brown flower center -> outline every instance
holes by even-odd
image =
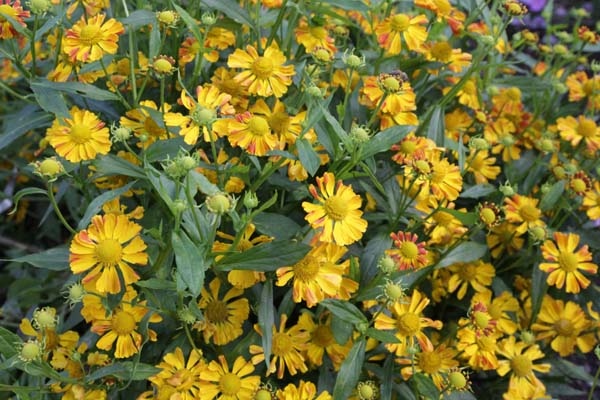
[[[309,282],[313,281],[318,272],[319,268],[319,264],[316,258],[308,256],[301,260],[293,266],[294,274],[295,279],[301,282]]]
[[[567,319],[563,318],[560,318],[554,325],[554,329],[555,329],[559,336],[571,336],[573,335],[575,330],[572,322]]]
[[[225,302],[218,300],[213,300],[207,304],[206,308],[205,313],[206,318],[211,322],[216,323],[220,323],[226,321],[228,316],[228,312],[227,305]]]

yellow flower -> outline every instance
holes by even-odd
[[[333,398],[326,390],[317,395],[317,389],[313,382],[301,380],[297,386],[292,383],[288,384],[284,389],[279,389],[276,394],[278,399],[293,400],[332,400]]]
[[[600,109],[600,75],[597,74],[590,78],[585,71],[578,71],[568,76],[565,83],[569,89],[569,101],[574,102],[587,98],[587,109]]]
[[[386,250],[385,254],[393,258],[397,264],[399,270],[417,269],[426,265],[427,261],[427,252],[424,241],[417,244],[418,236],[409,232],[400,232],[390,234],[390,236],[393,241],[394,248]]]
[[[155,385],[157,390],[156,399],[170,399],[195,400],[200,398],[200,393],[201,373],[205,370],[206,365],[202,357],[202,352],[192,349],[186,362],[183,352],[178,346],[173,353],[164,354],[163,361],[156,366],[162,369],[157,375],[147,379]]]
[[[309,333],[303,330],[298,324],[286,330],[287,315],[283,314],[280,318],[279,332],[274,324],[272,328],[272,343],[271,350],[272,356],[269,368],[266,375],[268,376],[277,371],[277,378],[282,379],[286,369],[291,376],[296,375],[299,371],[303,373],[308,370],[302,353],[306,350],[308,341],[310,337]],[[265,360],[264,351],[261,346],[251,345],[249,351],[253,354],[252,361],[255,365]],[[263,334],[256,324],[255,329],[261,334]]]
[[[497,346],[497,334],[487,335],[478,334],[475,329],[466,326],[458,330],[457,335],[457,340],[456,349],[461,353],[461,357],[466,360],[473,369],[480,370],[492,370],[497,368],[498,362],[496,354]]]
[[[470,286],[477,292],[481,292],[486,291],[488,286],[490,286],[495,275],[495,270],[492,264],[478,260],[476,261],[463,263],[463,262],[456,263],[449,267],[453,274],[448,282],[448,292],[453,293],[458,289],[457,297],[459,300],[465,297],[468,287]]]
[[[211,78],[212,83],[222,92],[230,95],[231,97],[230,103],[235,109],[236,113],[241,113],[247,110],[248,104],[248,92],[247,88],[241,85],[234,79],[235,73],[223,67],[220,67],[216,69]]]
[[[421,350],[429,350],[433,348],[433,345],[423,330],[428,327],[431,327],[439,330],[443,325],[441,321],[435,321],[422,316],[423,311],[430,301],[427,297],[415,289],[407,302],[396,302],[390,305],[391,316],[382,313],[377,316],[374,325],[376,329],[389,330],[396,330],[395,335],[400,343],[388,344],[385,346],[390,351],[401,357],[406,357],[408,348],[418,344]]]
[[[498,354],[507,359],[499,361],[497,371],[500,376],[505,376],[509,371],[511,373],[509,386],[521,388],[530,385],[537,385],[538,380],[534,374],[534,371],[545,373],[549,372],[551,367],[550,364],[534,364],[534,361],[546,357],[537,344],[529,346],[523,342],[516,342],[515,336],[511,336],[499,343],[498,348]]]
[[[453,48],[447,41],[442,41],[438,42],[424,44],[425,56],[428,61],[438,62],[443,64],[451,71],[457,73],[461,72],[466,67],[470,66],[472,58],[471,54],[462,52],[462,49],[458,48]],[[436,74],[437,74],[437,71],[432,71]]]
[[[254,105],[248,110],[255,116],[259,116],[266,119],[273,134],[277,135],[281,149],[285,148],[285,144],[293,145],[303,129],[302,124],[306,118],[306,111],[299,112],[297,115],[289,115],[283,102],[277,99],[271,110],[263,99],[258,99]],[[307,139],[315,134],[311,131],[305,133],[303,137]]]
[[[254,46],[247,45],[245,51],[241,49],[236,49],[234,53],[229,56],[227,65],[231,68],[239,68],[243,70],[234,77],[235,81],[248,88],[248,92],[262,97],[268,97],[272,95],[278,98],[282,97],[287,91],[292,82],[292,78],[295,73],[293,65],[285,66],[283,65],[286,61],[285,55],[280,51],[274,41],[273,44],[265,50],[263,56],[259,56]]]
[[[541,248],[543,256],[546,262],[540,264],[539,267],[542,271],[549,273],[547,283],[552,286],[562,289],[566,281],[566,293],[579,293],[581,288],[587,288],[591,281],[583,275],[579,270],[594,274],[597,272],[598,266],[592,263],[592,255],[589,251],[587,245],[585,245],[577,251],[575,251],[579,243],[580,238],[578,234],[554,232],[554,239],[555,243],[550,240],[545,241]]]
[[[110,150],[111,146],[109,135],[109,130],[101,120],[92,112],[74,107],[70,110],[70,118],[59,119],[55,119],[51,127],[47,129],[46,138],[50,144],[60,156],[71,162],[76,162],[94,159],[97,154],[108,154]]]
[[[335,54],[337,50],[335,46],[335,41],[329,34],[328,29],[324,26],[309,26],[307,23],[306,18],[302,18],[294,32],[296,36],[296,41],[306,49],[306,53],[310,54],[314,53],[316,49],[324,49],[331,54]]]
[[[232,341],[241,336],[243,332],[242,327],[243,323],[248,319],[249,311],[249,306],[247,298],[240,298],[233,300],[237,297],[243,295],[243,290],[235,288],[229,289],[221,299],[218,294],[222,283],[217,277],[209,283],[210,293],[203,287],[201,293],[201,298],[198,304],[204,315],[204,320],[196,324],[195,328],[201,331],[207,344],[212,337],[213,343],[217,345],[224,345]]]
[[[293,280],[293,300],[297,303],[305,299],[307,307],[312,307],[316,305],[325,298],[331,298],[336,296],[340,288],[342,281],[342,276],[351,261],[347,260],[338,264],[338,261],[343,257],[347,250],[345,247],[339,246],[333,243],[319,243],[301,260],[293,266],[282,267],[277,270],[277,286],[284,286],[291,280]]]
[[[226,127],[227,121],[222,119],[218,120],[219,115],[232,115],[235,109],[229,103],[231,96],[225,93],[221,93],[217,86],[207,85],[196,87],[196,100],[186,94],[186,90],[182,90],[180,98],[180,103],[189,111],[189,115],[185,116],[180,113],[167,112],[164,117],[166,126],[175,126],[180,127],[179,135],[184,137],[184,141],[188,144],[193,145],[196,143],[201,132],[202,132],[204,141],[210,143],[218,138],[214,135],[219,131],[218,126]]]
[[[103,216],[94,216],[88,229],[78,232],[71,242],[69,259],[72,272],[78,274],[92,269],[83,279],[84,283],[91,281],[98,277],[95,287],[99,293],[119,293],[122,289],[120,281],[121,276],[125,285],[138,281],[140,276],[133,270],[129,264],[146,265],[148,257],[145,251],[146,245],[139,235],[142,227],[122,215],[108,214]]]
[[[519,304],[516,298],[514,298],[507,290],[492,300],[492,290],[484,290],[486,291],[476,293],[472,298],[471,301],[472,306],[477,303],[483,304],[486,307],[490,317],[496,322],[496,327],[499,331],[509,335],[513,334],[517,329],[517,325],[513,320],[509,313],[517,314],[519,310]]]
[[[460,238],[467,230],[459,220],[451,214],[444,211],[440,211],[441,208],[446,208],[451,210],[455,209],[455,203],[444,200],[438,200],[434,195],[430,195],[417,203],[416,209],[424,213],[423,218],[427,217],[424,223],[428,235],[430,236],[429,245],[438,244],[447,245],[451,244]]]
[[[218,360],[211,361],[201,374],[200,390],[199,397],[200,400],[211,400],[220,394],[219,399],[226,400],[244,400],[253,398],[253,395],[260,383],[261,379],[259,375],[253,375],[249,376],[255,369],[253,365],[250,361],[246,361],[241,355],[237,357],[230,372],[227,361],[223,355],[219,355]]]
[[[408,49],[418,51],[421,47],[427,38],[427,31],[424,26],[427,22],[427,18],[424,14],[413,17],[403,14],[396,14],[387,18],[376,26],[375,31],[377,35],[377,39],[380,46],[385,49],[389,55],[395,55],[400,53],[402,49],[402,38]]]
[[[490,156],[488,150],[482,150],[470,153],[466,161],[467,171],[468,171],[474,174],[476,184],[481,184],[486,183],[490,180],[494,181],[501,171],[500,166],[495,166],[496,158]]]
[[[592,220],[600,219],[600,181],[594,181],[593,185],[593,189],[586,192],[582,205],[586,211],[586,213],[589,219]]]
[[[83,15],[80,20],[67,30],[65,34],[63,51],[67,54],[71,61],[91,62],[99,60],[106,54],[115,54],[118,49],[118,45],[119,35],[125,32],[123,25],[115,19],[110,19],[105,22],[106,14],[99,14],[86,20]]]
[[[551,341],[551,346],[562,358],[574,353],[576,345],[581,352],[586,353],[592,350],[596,342],[593,332],[587,333],[583,333],[591,327],[591,323],[587,318],[584,312],[579,305],[571,301],[564,302],[561,300],[556,300],[546,294],[536,321],[531,328],[536,334],[536,340]]]
[[[13,2],[10,0],[0,0],[0,13],[5,14],[11,17],[21,26],[26,27],[26,24],[23,19],[30,17],[30,12],[23,10],[20,0],[16,0]],[[9,39],[20,36],[17,30],[13,27],[11,23],[0,15],[0,39]]]
[[[153,117],[147,109],[150,109],[158,111],[158,107],[154,101],[150,100],[145,100],[140,102],[140,107],[126,112],[120,119],[121,126],[131,129],[136,137],[140,138],[143,134],[145,136],[145,140],[138,142],[138,147],[146,148],[156,141],[169,139],[171,136],[167,129],[163,125],[162,127],[155,121]],[[171,108],[170,104],[166,103],[164,105],[164,111],[169,112]]]
[[[593,119],[589,119],[582,115],[581,115],[576,119],[572,116],[557,119],[557,127],[562,138],[570,142],[573,147],[578,146],[582,139],[588,150],[595,152],[600,148],[600,128]]]
[[[545,227],[545,222],[541,219],[542,213],[537,207],[539,200],[534,198],[516,194],[510,198],[505,198],[505,210],[506,220],[511,223],[520,224],[516,228],[516,233],[522,234],[531,228],[536,226]]]
[[[142,341],[142,336],[137,330],[139,324],[149,311],[145,306],[147,301],[141,301],[133,302],[137,295],[136,291],[129,286],[119,305],[113,309],[111,314],[107,317],[104,308],[95,318],[91,330],[95,333],[102,336],[95,345],[100,350],[110,351],[116,342],[115,352],[114,354],[115,358],[127,358],[139,352]],[[159,314],[152,314],[149,319],[149,322],[155,323],[163,320]],[[157,341],[157,334],[152,330],[148,329],[148,336],[151,341]]]
[[[297,325],[309,333],[310,337],[306,351],[306,356],[312,365],[319,366],[323,364],[323,357],[326,353],[335,367],[337,371],[349,351],[352,344],[351,339],[344,345],[339,345],[333,336],[331,325],[331,316],[329,313],[324,319],[322,313],[318,324],[314,322],[309,312],[305,312],[301,314]]]
[[[367,221],[361,218],[362,214],[360,208],[362,200],[359,195],[355,194],[351,186],[343,185],[341,180],[335,182],[335,177],[332,173],[328,172],[321,177],[316,179],[319,191],[311,184],[308,190],[318,202],[318,204],[303,202],[302,207],[307,214],[305,218],[311,225],[313,229],[323,228],[320,240],[327,242],[334,242],[339,245],[349,245],[360,239],[367,228]]]
[[[459,363],[453,358],[457,356],[457,351],[442,344],[435,348],[425,349],[415,354],[414,363],[414,370],[412,365],[402,368],[401,373],[404,380],[410,379],[414,372],[422,373],[431,377],[438,388],[443,389],[445,382],[444,376],[453,368],[458,367]],[[413,360],[407,359],[399,359],[400,364],[411,364]]]
[[[266,155],[268,151],[273,150],[279,147],[279,140],[272,130],[267,119],[262,116],[254,115],[248,111],[244,113],[236,115],[234,119],[229,119],[227,130],[228,132],[227,137],[231,145],[243,148],[247,153],[258,156],[262,156]]]
[[[513,254],[523,247],[525,239],[521,237],[525,230],[519,232],[516,225],[511,224],[510,222],[505,221],[492,228],[485,239],[492,257],[497,258],[505,252],[509,254]]]

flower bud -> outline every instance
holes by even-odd
[[[211,26],[215,24],[217,22],[217,18],[214,14],[210,12],[206,12],[201,15],[201,19],[202,23],[203,24],[207,26]]]
[[[306,88],[306,92],[309,96],[317,98],[322,98],[323,96],[323,94],[320,88],[316,86],[313,85]]]
[[[30,340],[30,341],[23,343],[19,356],[20,359],[25,362],[29,362],[40,359],[42,354],[42,348],[40,343],[36,340]]]
[[[529,229],[529,234],[532,239],[536,242],[541,242],[545,240],[547,236],[547,233],[545,228],[541,226],[534,226]]]
[[[175,69],[174,65],[176,60],[166,55],[162,55],[155,58],[152,67],[156,74],[160,76],[171,75]]]
[[[361,400],[373,400],[379,398],[379,390],[376,384],[372,381],[364,381],[358,383],[356,389],[357,396]]]
[[[484,138],[480,137],[475,137],[477,138],[472,138],[469,143],[469,147],[474,150],[480,150],[480,151],[489,149],[490,146],[488,141]]]
[[[499,190],[504,196],[509,197],[513,196],[516,192],[515,188],[513,188],[508,182],[498,188],[500,189]]]
[[[157,13],[157,19],[161,24],[172,27],[175,26],[179,18],[179,16],[175,11],[169,10],[165,10]]]
[[[26,3],[30,9],[33,14],[40,15],[46,13],[51,8],[52,4],[50,0],[30,0],[30,1]]]
[[[384,274],[388,275],[398,270],[398,267],[395,261],[392,257],[386,255],[381,258],[378,263],[378,267]]]
[[[78,303],[82,302],[83,298],[86,294],[85,289],[81,283],[77,282],[71,284],[63,294],[67,296],[67,301],[71,307]]]
[[[370,130],[365,126],[358,125],[354,124],[351,129],[350,134],[351,139],[356,143],[359,144],[363,144],[369,141],[371,134]]]
[[[126,141],[130,138],[131,134],[131,130],[129,128],[122,126],[118,127],[114,126],[111,128],[111,132],[112,136],[114,142],[122,142]]]
[[[56,309],[49,307],[45,307],[34,311],[32,321],[34,326],[41,330],[50,329],[54,330],[56,328],[58,320],[56,314]]]
[[[463,373],[459,371],[453,371],[448,374],[448,381],[450,385],[453,389],[458,390],[464,389],[467,385],[468,382],[467,379]]]
[[[221,215],[226,213],[230,211],[233,207],[233,203],[230,197],[223,193],[218,193],[214,195],[207,198],[206,203],[209,211],[213,213]]]
[[[32,164],[34,168],[34,173],[49,182],[53,182],[61,175],[65,172],[64,168],[61,162],[54,157],[50,157],[40,162],[36,162]]]
[[[258,206],[259,202],[257,197],[255,193],[253,192],[246,192],[244,196],[243,203],[246,208],[251,209],[252,209]]]
[[[188,205],[185,201],[181,199],[178,199],[173,202],[173,211],[178,214],[180,214],[184,212],[188,207]]]

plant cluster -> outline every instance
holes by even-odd
[[[529,12],[518,0],[471,1],[427,0],[204,0],[200,1],[0,0],[0,87],[2,124],[0,166],[0,240],[3,245],[0,391],[25,399],[320,399],[534,399],[597,394],[594,349],[600,339],[600,305],[598,267],[600,212],[600,66],[591,60],[600,50],[600,37],[584,10],[573,10],[569,26],[551,24],[553,1],[546,5],[547,30],[541,35],[526,29],[509,36],[511,23]]]

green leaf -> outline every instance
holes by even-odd
[[[361,157],[363,159],[370,157],[378,153],[388,151],[392,146],[400,141],[409,133],[415,129],[415,127],[409,125],[407,126],[393,126],[378,133],[371,138],[362,148]]]
[[[165,290],[176,291],[176,285],[174,282],[162,279],[156,278],[149,278],[151,279],[135,282],[135,285],[141,287],[150,289],[161,290]]]
[[[338,121],[328,110],[323,103],[319,103],[319,106],[326,120],[332,128],[338,139],[340,141],[349,147],[349,138],[347,132],[343,128]]]
[[[292,239],[301,227],[295,221],[281,214],[263,212],[253,217],[252,222],[258,231],[264,234],[281,240]]]
[[[488,247],[484,244],[471,241],[462,243],[452,250],[445,256],[441,260],[436,266],[436,269],[444,268],[458,262],[468,262],[477,260],[483,257],[487,252]]]
[[[477,400],[477,398],[471,393],[467,391],[452,391],[454,392],[446,393],[444,395],[443,400]]]
[[[155,24],[156,20],[156,15],[154,12],[147,10],[137,10],[130,13],[128,17],[119,19],[123,25],[128,25],[135,29],[147,25],[151,25]]]
[[[433,400],[438,400],[440,396],[440,392],[431,378],[421,373],[416,373],[410,378],[413,384],[418,393],[426,399]]]
[[[552,209],[558,201],[564,192],[565,186],[565,181],[561,180],[553,184],[549,191],[543,195],[540,203],[540,207],[542,211],[548,211]]]
[[[190,171],[190,175],[200,191],[201,192],[209,196],[216,194],[221,192],[219,188],[208,180],[204,175],[194,170]]]
[[[199,43],[202,43],[202,34],[199,28],[199,24],[194,18],[189,15],[186,10],[177,5],[178,4],[173,3],[174,8],[190,30],[195,38]]]
[[[262,345],[264,352],[265,362],[268,370],[270,364],[271,351],[272,343],[272,328],[275,324],[274,311],[275,308],[273,302],[273,287],[272,282],[270,279],[264,283],[261,293],[260,302],[258,312],[258,320],[262,333]]]
[[[31,82],[32,91],[38,88],[43,88],[66,92],[72,94],[81,96],[88,99],[103,101],[118,101],[119,97],[114,93],[107,90],[100,89],[90,84],[78,82],[54,82],[42,79],[38,79]]]
[[[56,247],[41,252],[39,253],[27,255],[13,259],[11,261],[31,264],[35,267],[48,270],[59,271],[65,270],[69,268],[69,249],[66,247]]]
[[[244,9],[242,9],[237,1],[229,0],[201,0],[201,3],[205,4],[208,7],[221,12],[233,20],[243,25],[246,25],[254,30],[255,23]]]
[[[333,398],[336,400],[344,400],[349,398],[359,379],[365,357],[366,343],[366,339],[362,338],[355,342],[354,344],[340,368],[336,381],[333,393]]]
[[[143,169],[122,158],[110,154],[99,158],[95,162],[97,177],[105,176],[122,175],[143,179],[148,179]]]
[[[479,184],[470,187],[462,192],[458,197],[465,198],[480,198],[488,195],[495,192],[497,189],[493,185],[487,184]]]
[[[341,345],[345,345],[351,337],[354,331],[353,324],[347,322],[333,314],[331,321],[331,328],[333,336],[337,343]]]
[[[320,166],[321,160],[316,152],[313,148],[311,144],[306,139],[298,138],[295,143],[298,151],[298,155],[302,165],[312,177],[314,175]]]
[[[179,232],[173,231],[171,241],[175,255],[177,268],[176,272],[195,298],[199,295],[204,284],[206,266],[204,262],[205,251],[192,242],[186,234],[182,231]]]
[[[135,364],[131,361],[125,362],[117,363],[101,368],[86,376],[86,381],[91,382],[107,376],[112,376],[125,381],[132,380],[136,381],[140,380],[144,380],[159,373],[161,369],[149,364],[139,363]]]
[[[366,335],[379,341],[385,343],[398,343],[399,341],[397,337],[390,331],[386,331],[373,328],[369,328],[366,333]]]
[[[32,84],[31,87],[38,102],[41,108],[56,115],[56,116],[64,118],[69,118],[70,114],[62,92],[51,88]]]
[[[95,198],[88,206],[84,215],[80,221],[77,228],[79,230],[85,229],[89,224],[93,216],[97,214],[105,203],[114,199],[127,192],[137,181],[132,182],[124,186],[104,193]]]
[[[427,132],[427,137],[435,142],[439,146],[444,147],[445,143],[445,129],[444,108],[440,106],[436,106],[433,111],[431,118],[428,125]]]
[[[383,374],[381,378],[380,400],[391,400],[393,387],[394,369],[395,366],[394,357],[388,355],[384,363],[383,368]]]
[[[244,270],[263,271],[261,272],[274,271],[280,267],[293,265],[304,258],[305,255],[310,251],[311,247],[301,243],[290,241],[273,241],[253,247],[243,252],[230,254],[217,261],[216,266],[217,271]]]
[[[13,200],[14,206],[12,210],[9,214],[10,214],[14,213],[17,209],[18,204],[21,199],[26,196],[35,195],[41,195],[48,196],[48,195],[47,191],[40,188],[30,187],[28,188],[24,188],[19,191],[14,195]]]
[[[345,10],[367,12],[369,8],[363,1],[357,0],[329,0],[325,3],[330,6],[343,9]]]
[[[450,214],[460,221],[462,223],[468,226],[473,225],[478,222],[478,217],[477,213],[473,212],[465,212],[452,209],[444,208],[440,208],[440,211]]]
[[[333,314],[343,320],[357,326],[361,325],[368,324],[368,321],[364,314],[355,306],[349,302],[336,299],[323,299],[319,304],[325,307]]]
[[[8,330],[3,327],[0,327],[0,352],[5,358],[9,358],[15,356],[18,352],[16,346],[23,341],[15,334]]]
[[[557,357],[549,361],[552,366],[551,371],[553,375],[556,374],[559,376],[563,376],[571,378],[577,380],[581,380],[585,382],[591,382],[595,379],[581,366],[573,363],[565,359]]]
[[[18,118],[7,120],[4,124],[3,129],[4,133],[0,137],[0,150],[6,147],[21,136],[29,131],[37,128],[49,126],[54,117],[50,114],[45,112],[33,112],[26,117],[28,118]]]
[[[532,275],[531,302],[531,321],[535,322],[542,305],[543,299],[548,289],[547,278],[547,274],[539,268],[539,263],[535,263],[533,267]]]

